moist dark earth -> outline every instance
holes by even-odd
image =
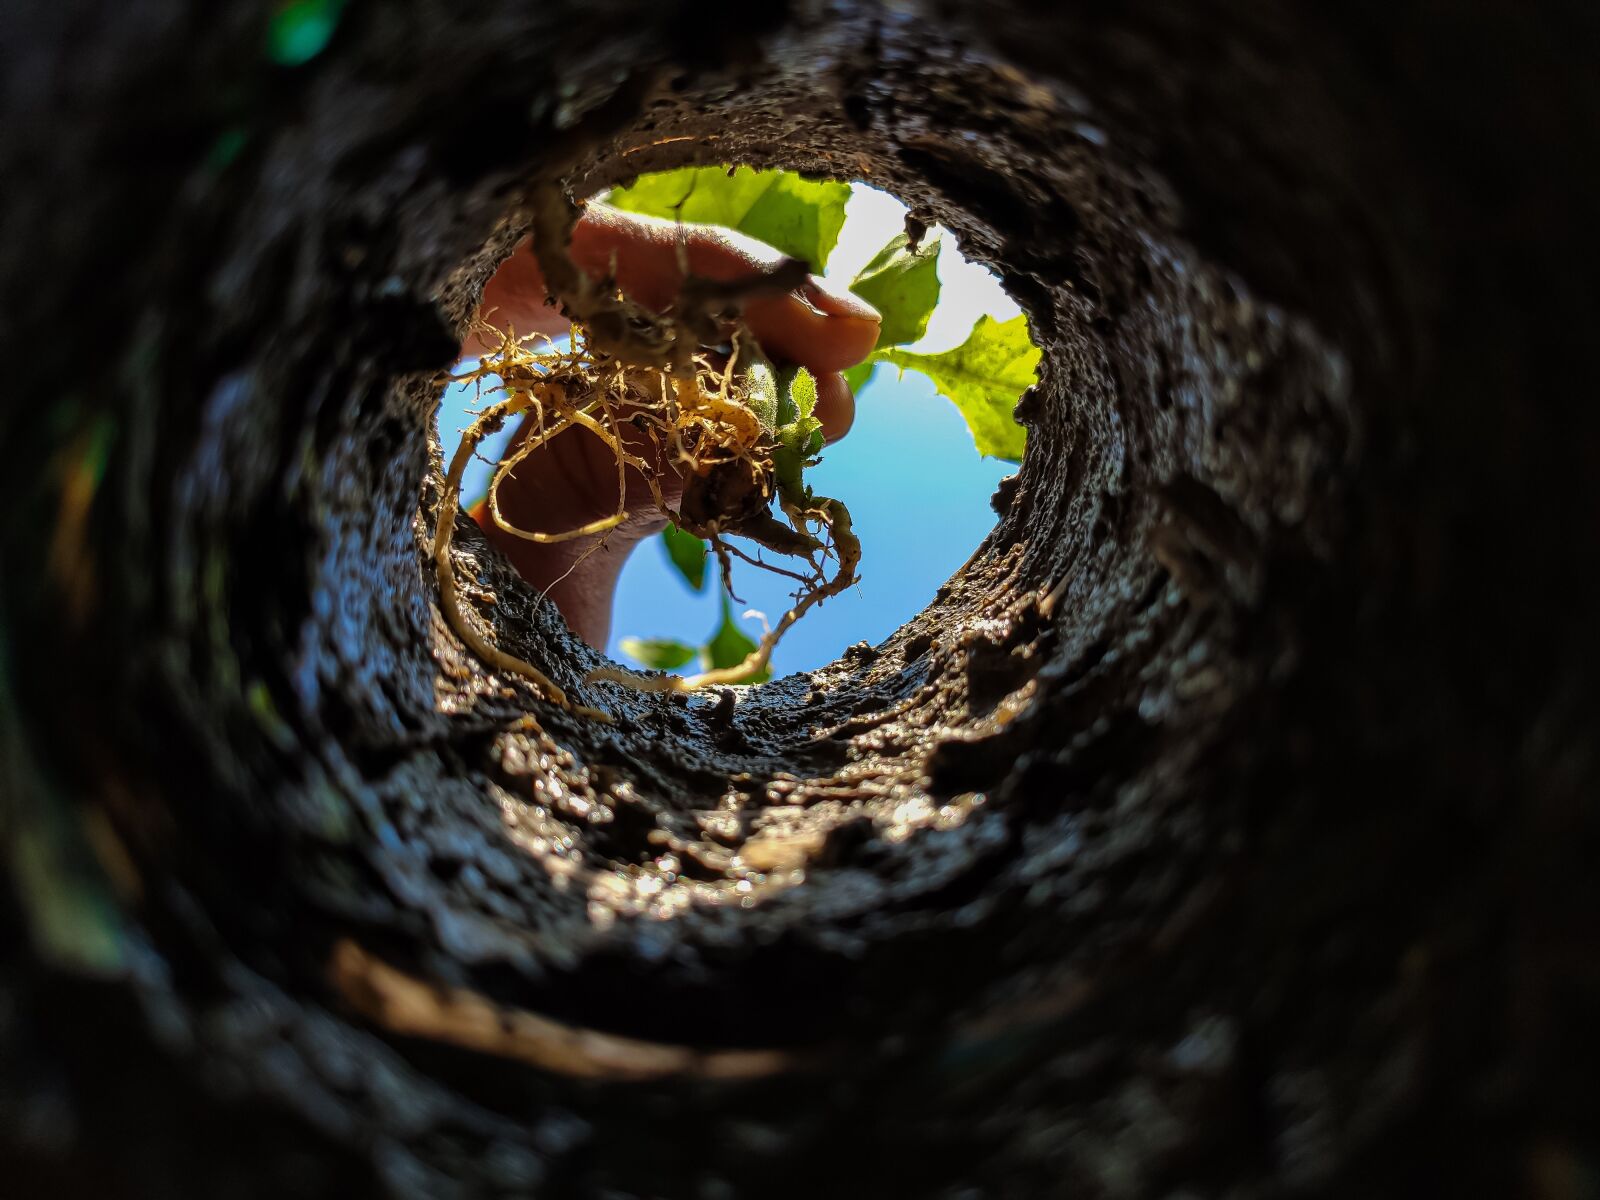
[[[1600,1185],[1596,715],[1600,429],[1591,370],[1600,99],[1590,4],[1145,3],[1120,11],[1083,3],[350,3],[309,62],[272,62],[261,4],[20,2],[0,22],[0,336],[11,392],[0,419],[11,479],[0,534],[0,831],[0,1193],[21,1196],[1085,1196],[1591,1196]],[[461,519],[456,578],[483,633],[617,721],[575,718],[470,655],[441,616],[428,554],[442,479],[433,412],[481,286],[528,224],[531,188],[556,179],[580,197],[644,171],[708,162],[787,167],[886,187],[1001,275],[1044,349],[1021,470],[994,497],[998,524],[928,608],[887,641],[758,688],[664,697],[580,682],[599,660]]]

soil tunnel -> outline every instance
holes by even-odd
[[[1591,214],[1546,163],[1593,161],[1600,103],[1584,49],[1592,17],[1558,4],[1507,42],[1505,4],[1411,18],[1369,5],[1146,4],[1117,17],[1072,4],[455,5],[329,5],[328,41],[294,64],[263,53],[264,15],[173,2],[95,20],[26,9],[7,38],[14,79],[0,162],[30,185],[8,199],[0,271],[26,406],[4,416],[24,487],[5,535],[5,818],[11,861],[0,982],[0,1162],[25,1189],[215,1196],[348,1193],[738,1196],[752,1192],[932,1195],[1578,1194],[1600,1169],[1582,1107],[1596,1067],[1593,849],[1593,585],[1595,432],[1570,334],[1593,321]],[[442,475],[431,424],[440,385],[485,278],[526,226],[529,185],[559,178],[575,196],[667,166],[740,162],[871,181],[957,233],[1026,309],[1045,357],[1022,407],[1028,455],[995,498],[998,525],[931,605],[885,643],[750,691],[689,698],[585,690],[596,658],[462,521],[457,576],[491,637],[618,717],[610,726],[566,714],[468,654],[441,616],[427,554]]]

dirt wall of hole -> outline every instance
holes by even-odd
[[[11,1176],[36,1189],[329,1194],[374,1178],[395,1192],[738,1195],[753,1188],[1010,1195],[1558,1190],[1596,1161],[1582,1116],[1597,979],[1583,949],[1597,910],[1581,849],[1593,841],[1591,553],[1596,432],[1573,339],[1595,313],[1582,281],[1594,251],[1577,176],[1600,128],[1577,6],[1506,26],[1501,5],[1412,21],[1365,6],[1152,5],[1118,22],[1073,6],[550,7],[486,4],[472,15],[424,2],[349,9],[324,52],[294,70],[261,59],[261,14],[172,5],[24,10],[2,43],[11,72],[0,164],[25,183],[1,208],[6,347],[28,404],[3,417],[25,483],[5,536],[7,898],[0,1100]],[[431,412],[476,290],[519,230],[526,182],[560,174],[580,193],[645,169],[738,160],[869,179],[955,230],[1025,304],[1046,357],[1023,407],[1030,452],[974,559],[893,639],[741,698],[605,698],[617,725],[576,722],[472,661],[440,619],[424,558],[439,475]],[[594,660],[463,524],[459,568],[495,637],[572,684]]]

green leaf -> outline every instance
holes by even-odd
[[[749,358],[743,369],[747,391],[743,402],[755,413],[763,428],[769,431],[775,428],[778,420],[779,386],[775,368],[759,349],[752,352],[747,349],[740,354]]]
[[[1020,461],[1025,445],[1025,430],[1015,422],[1013,411],[1023,392],[1036,382],[1036,367],[1041,354],[1030,338],[1025,314],[1002,323],[987,315],[980,318],[963,345],[939,354],[924,354],[895,349],[876,352],[875,358],[924,373],[940,392],[956,404],[971,430],[980,454],[1015,462]]]
[[[900,233],[890,240],[856,276],[849,289],[875,307],[882,317],[877,347],[883,348],[915,342],[925,334],[929,319],[939,300],[940,288],[937,266],[941,242],[934,240],[912,250],[907,234]]]
[[[705,541],[670,524],[661,532],[662,542],[670,561],[692,590],[700,591],[704,588],[706,576],[708,551]]]
[[[791,256],[808,262],[813,272],[820,274],[825,268],[843,225],[845,205],[851,191],[847,183],[807,180],[793,173],[777,172],[776,177],[738,226],[739,230]]]
[[[648,668],[669,671],[683,666],[695,659],[698,652],[696,648],[671,639],[645,639],[628,637],[620,640],[619,644],[623,653]]]
[[[844,371],[843,375],[853,395],[859,396],[862,390],[870,379],[877,363],[875,359],[870,358]]]
[[[815,378],[805,367],[788,367],[779,372],[775,427],[781,429],[801,419],[811,417],[817,400],[817,390]]]
[[[738,628],[734,621],[729,597],[724,593],[722,600],[722,619],[718,630],[700,650],[701,665],[703,670],[719,669],[736,666],[757,648],[757,643]],[[744,683],[759,683],[771,678],[770,666],[737,682]]]
[[[735,229],[771,183],[768,172],[757,172],[749,168],[737,168],[731,174],[724,168],[713,166],[702,168],[685,168],[642,175],[632,185],[612,189],[603,201],[614,208],[667,219],[719,225]]]
[[[814,273],[823,271],[843,225],[850,184],[833,181],[808,179],[788,171],[759,171],[741,166],[731,171],[715,166],[656,173],[643,176],[630,187],[614,189],[605,202],[622,210],[687,222],[719,225],[751,236],[791,257],[806,261]]]
[[[807,491],[802,481],[804,467],[822,449],[821,421],[813,415],[817,394],[815,378],[804,368],[790,367],[780,371],[778,377],[777,425],[774,431],[775,446],[773,453],[774,472],[781,495],[792,502],[804,503]]]

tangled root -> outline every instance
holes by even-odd
[[[689,279],[672,312],[652,314],[620,295],[609,282],[596,283],[575,268],[565,250],[574,212],[559,191],[549,188],[535,197],[535,242],[548,285],[574,322],[571,347],[565,351],[480,324],[480,333],[501,338],[499,347],[454,382],[500,379],[489,391],[505,397],[478,412],[449,465],[433,548],[444,615],[462,640],[490,666],[529,678],[549,701],[594,719],[610,720],[602,710],[575,704],[541,669],[488,643],[465,616],[450,555],[462,477],[479,445],[515,416],[533,423],[515,451],[497,465],[488,489],[487,510],[498,530],[540,544],[590,537],[601,539],[628,519],[626,483],[630,467],[645,478],[656,512],[710,543],[730,590],[733,556],[799,581],[794,604],[741,663],[687,677],[639,673],[612,666],[591,671],[584,682],[609,682],[647,691],[684,691],[739,682],[765,669],[780,638],[806,611],[852,584],[861,553],[844,503],[814,494],[775,468],[771,404],[764,406],[752,380],[772,370],[742,327],[735,326],[732,353],[725,364],[700,349],[735,317],[741,294],[790,286],[800,264],[786,263],[766,275],[737,284]],[[523,530],[504,519],[498,489],[518,466],[560,433],[582,427],[607,445],[617,462],[618,502],[614,512],[576,528],[554,531]],[[776,567],[727,544],[724,535],[739,535],[804,564],[794,571]],[[678,510],[669,509],[658,482],[663,470],[674,470],[687,481]],[[645,455],[630,450],[622,435],[627,427],[649,445]],[[830,578],[825,565],[831,556],[837,564]],[[775,498],[785,521],[771,514]]]

